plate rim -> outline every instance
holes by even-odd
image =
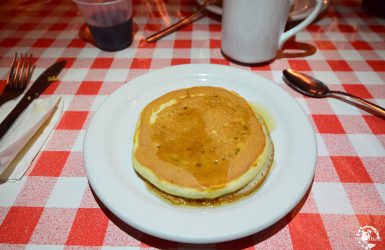
[[[256,232],[254,227],[242,232],[213,237],[193,237],[177,235],[169,235],[166,233],[161,233],[157,230],[145,227],[135,221],[131,220],[127,221],[126,215],[122,215],[120,210],[110,204],[108,200],[102,193],[96,182],[95,178],[92,178],[92,169],[90,169],[89,160],[87,154],[89,147],[91,132],[94,125],[94,119],[97,115],[99,111],[108,101],[115,97],[116,93],[123,92],[127,87],[124,86],[137,84],[153,75],[165,73],[169,71],[175,72],[184,70],[189,71],[198,71],[202,74],[221,68],[222,70],[226,70],[255,77],[264,79],[266,81],[275,84],[271,80],[267,79],[252,72],[241,69],[228,66],[208,64],[187,64],[168,67],[151,71],[128,82],[124,85],[116,90],[102,102],[95,112],[94,116],[90,122],[85,134],[84,143],[84,165],[86,169],[88,179],[91,186],[97,196],[106,207],[119,218],[126,223],[143,232],[163,239],[187,243],[210,243],[219,242],[237,239],[251,234]],[[310,128],[312,133],[312,138],[308,139],[312,141],[313,151],[313,167],[311,171],[311,176],[307,181],[300,193],[302,193],[288,205],[286,209],[282,210],[280,215],[276,219],[258,229],[260,231],[276,222],[293,209],[303,197],[309,188],[314,176],[317,158],[317,147],[314,129],[301,106],[287,93],[276,85],[275,88],[280,89],[281,93],[296,103],[297,109],[306,119],[308,128]]]

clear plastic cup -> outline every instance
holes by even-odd
[[[116,51],[121,50],[129,46],[132,42],[132,0],[73,0],[77,5],[82,15],[94,38],[96,45],[103,50],[108,51]]]

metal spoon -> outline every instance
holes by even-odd
[[[291,69],[287,69],[283,71],[283,73],[285,82],[291,87],[301,93],[307,96],[318,98],[330,97],[334,97],[338,99],[344,100],[351,104],[354,104],[367,109],[368,111],[385,118],[385,109],[375,104],[361,98],[348,93],[343,92],[339,91],[333,91],[328,88],[326,84],[321,81],[314,78],[305,74],[295,71]]]
[[[191,15],[172,25],[150,36],[145,39],[145,41],[150,42],[154,42],[175,31],[184,26],[188,24],[198,16],[207,6],[212,4],[218,1],[219,0],[206,0],[199,8],[198,10]]]

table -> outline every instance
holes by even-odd
[[[209,13],[184,29],[150,45],[144,41],[145,37],[193,12],[196,7],[194,0],[134,0],[134,21],[137,29],[133,44],[127,49],[112,53],[102,51],[79,38],[79,31],[84,24],[74,4],[69,0],[49,0],[43,1],[10,0],[2,2],[0,9],[0,85],[4,85],[15,52],[32,52],[36,66],[35,77],[48,66],[59,59],[66,59],[68,63],[59,80],[44,92],[43,96],[61,96],[64,101],[64,112],[59,122],[22,180],[15,183],[0,183],[0,249],[111,249],[188,248],[237,249],[241,248],[258,249],[363,249],[356,236],[362,226],[371,226],[377,229],[382,240],[374,242],[377,250],[385,246],[385,121],[357,108],[335,99],[316,99],[306,98],[290,89],[282,80],[282,69],[290,68],[311,74],[327,83],[332,89],[346,91],[385,106],[385,20],[372,17],[363,12],[360,7],[360,1],[350,0],[332,1],[328,9],[318,20],[287,43],[277,59],[268,64],[247,66],[239,65],[224,58],[220,51],[220,18]],[[306,195],[294,210],[277,223],[263,231],[241,239],[223,243],[200,245],[193,245],[167,241],[143,233],[125,224],[104,207],[90,188],[83,164],[82,146],[86,129],[98,106],[115,90],[129,81],[151,70],[184,63],[200,63],[223,64],[245,69],[272,80],[298,101],[314,125],[318,147],[318,162],[313,184]]]

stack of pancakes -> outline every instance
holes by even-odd
[[[177,90],[168,93],[154,100],[145,107],[140,116],[135,133],[133,155],[133,165],[135,169],[144,180],[148,182],[154,191],[171,202],[178,204],[201,205],[216,205],[236,200],[256,190],[266,177],[272,164],[274,152],[268,129],[260,115],[254,111],[246,101],[237,94],[223,88],[203,86]]]

